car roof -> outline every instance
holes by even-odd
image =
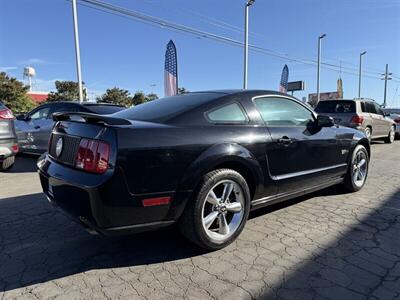
[[[83,102],[81,103],[77,101],[57,101],[53,102],[48,102],[43,104],[43,105],[47,105],[64,104],[82,105],[85,106],[114,106],[123,107],[123,106],[116,104],[110,103],[106,103],[88,102]]]
[[[121,105],[110,103],[105,103],[99,102],[101,103],[91,102],[85,102],[81,103],[78,103],[85,106],[111,106],[124,107]]]
[[[265,94],[272,95],[276,95],[287,96],[292,98],[293,97],[287,94],[281,93],[277,91],[268,90],[252,89],[245,90],[241,89],[227,89],[225,90],[210,90],[194,92],[192,93],[218,93],[227,95],[244,94],[257,94],[261,95]]]

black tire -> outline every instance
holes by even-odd
[[[391,126],[391,128],[390,132],[389,132],[387,137],[385,139],[385,143],[389,143],[390,144],[394,142],[396,135],[396,130],[395,126]]]
[[[239,236],[243,229],[247,220],[250,210],[250,192],[247,184],[244,178],[236,171],[229,169],[219,169],[210,172],[203,176],[202,180],[198,187],[193,194],[192,198],[190,199],[180,220],[179,225],[180,230],[183,235],[192,242],[204,249],[213,251],[223,248],[230,244]],[[241,191],[242,201],[244,198],[242,219],[237,224],[238,227],[224,240],[216,240],[211,238],[207,233],[202,221],[204,221],[203,210],[206,202],[206,198],[213,189],[219,184],[223,184],[224,181],[230,181],[240,187]],[[216,222],[220,222],[219,218]],[[234,196],[238,193],[234,193]]]
[[[15,158],[16,157],[12,156],[2,161],[0,161],[0,172],[2,172],[10,170],[13,166],[15,162]]]
[[[344,180],[344,187],[350,192],[356,192],[362,189],[366,182],[368,174],[369,168],[369,159],[368,152],[364,146],[359,144],[355,148],[351,155],[351,158],[349,162],[347,173]],[[357,156],[360,153],[362,153],[362,156],[365,157],[365,161],[366,167],[364,180],[363,180],[362,184],[357,184],[354,178],[355,177],[353,171]]]

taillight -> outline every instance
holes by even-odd
[[[0,119],[5,119],[10,120],[14,119],[14,115],[13,115],[12,111],[6,108],[7,109],[4,109],[0,110]]]
[[[394,122],[398,124],[400,124],[400,118],[396,118],[395,120],[394,118]]]
[[[90,172],[102,174],[105,173],[108,167],[110,147],[107,143],[101,141],[85,139],[81,139],[77,154],[76,159],[75,167]]]
[[[11,150],[15,153],[19,152],[19,145],[18,144],[14,144],[11,148]]]
[[[357,125],[362,125],[362,124],[364,120],[365,119],[361,116],[356,115],[352,117],[351,122],[352,123],[353,123]]]

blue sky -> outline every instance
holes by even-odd
[[[165,46],[170,39],[174,40],[178,51],[179,85],[193,91],[198,90],[242,87],[243,52],[241,48],[218,43],[207,39],[195,37],[87,8],[78,6],[83,77],[91,97],[101,93],[106,89],[115,86],[127,89],[133,92],[137,90],[150,91],[163,95],[163,71]],[[317,53],[317,36],[322,33],[328,33],[323,42],[323,61],[349,68],[351,73],[357,73],[359,53],[364,50],[369,51],[364,60],[366,75],[376,76],[384,71],[386,62],[397,79],[389,82],[388,93],[389,106],[400,106],[400,0],[257,0],[250,10],[250,43],[282,53],[290,57],[315,60]],[[35,90],[53,90],[55,80],[76,80],[71,3],[65,0],[0,0],[0,69],[22,80],[22,70],[26,64],[36,68],[37,74]],[[243,14],[244,0],[194,1],[172,0],[104,0],[107,2],[164,19],[242,41]],[[290,80],[305,80],[307,90],[296,94],[299,98],[316,90],[316,66],[292,62],[250,51],[249,66],[249,88],[277,89],[283,64],[287,63],[290,70]],[[381,103],[383,96],[383,81],[365,76],[363,80],[362,96],[374,98]],[[322,68],[321,73],[321,91],[335,91],[339,71]],[[358,87],[358,76],[342,73],[345,97],[352,98],[356,96]]]

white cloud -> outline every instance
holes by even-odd
[[[9,71],[19,69],[15,66],[11,66],[1,67],[0,65],[0,71]]]
[[[30,65],[53,65],[62,64],[64,63],[50,61],[39,58],[30,58],[28,59],[17,62],[19,63],[16,64],[21,65],[25,65],[23,66]]]

